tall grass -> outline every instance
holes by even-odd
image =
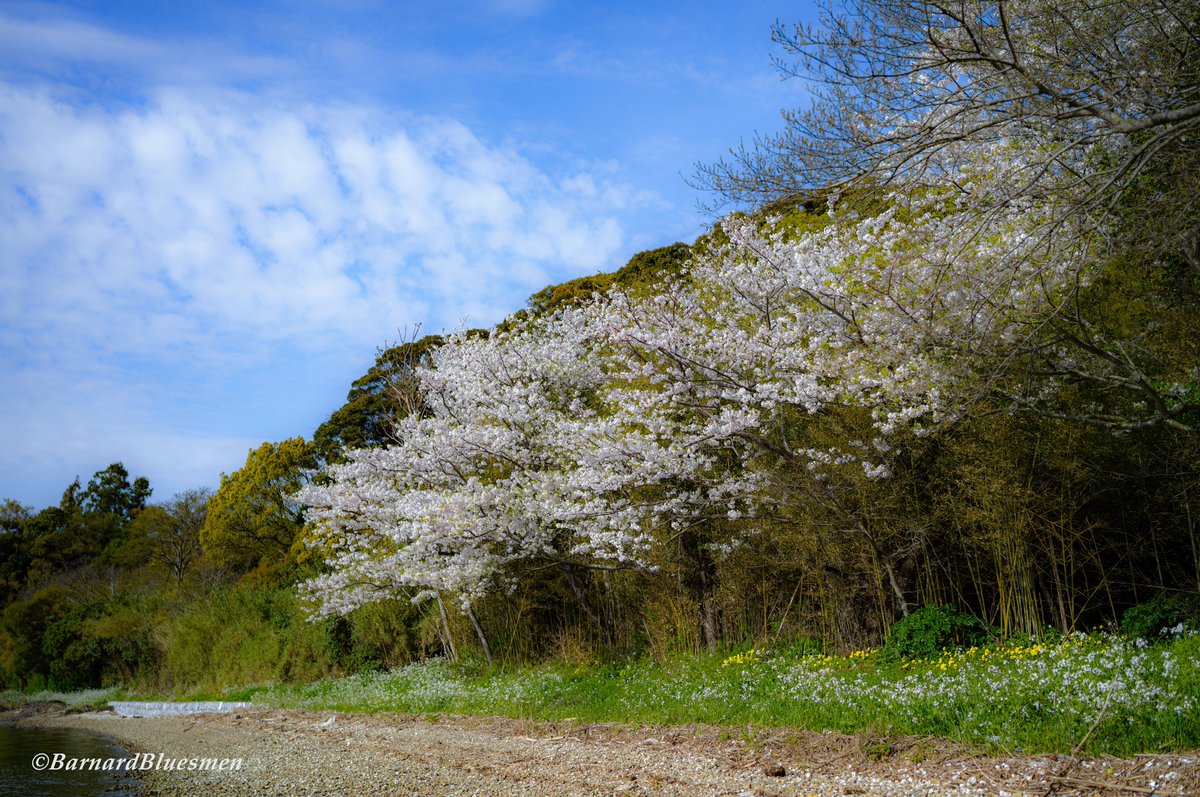
[[[323,625],[306,622],[295,596],[286,589],[242,588],[215,591],[195,602],[185,605],[179,613],[169,618],[162,630],[164,658],[159,689],[175,693],[216,692],[232,684],[243,684],[312,681],[332,671],[329,643]]]

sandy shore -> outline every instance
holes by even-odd
[[[1200,794],[1200,752],[1121,759],[1074,760],[1066,756],[985,757],[930,740],[887,742],[840,735],[695,727],[643,728],[572,722],[552,723],[448,716],[372,715],[253,710],[233,714],[129,719],[107,712],[72,713],[44,708],[10,712],[0,720],[20,725],[79,728],[108,735],[132,750],[175,758],[241,759],[241,768],[233,771],[148,771],[140,774],[143,793],[150,795],[402,795],[409,797],[556,795],[769,795],[872,796],[1044,794],[1156,794],[1164,797]]]

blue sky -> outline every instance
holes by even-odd
[[[684,182],[698,162],[713,162],[741,139],[780,128],[779,110],[804,103],[804,85],[780,79],[772,64],[771,22],[812,15],[808,2],[570,3],[553,0],[198,2],[0,3],[0,495],[36,508],[53,505],[76,474],[84,481],[114,460],[151,480],[156,501],[188,488],[216,484],[263,441],[311,435],[373,361],[375,350],[420,327],[426,332],[494,324],[547,284],[618,267],[637,251],[695,238],[711,220],[695,208],[701,196]]]

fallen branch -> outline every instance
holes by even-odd
[[[1067,776],[1056,776],[1051,780],[1065,785],[1082,786],[1093,788],[1156,795],[1156,797],[1185,797],[1180,793],[1166,792],[1160,789],[1107,782]]]

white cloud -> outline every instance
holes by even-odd
[[[453,120],[389,116],[371,109],[328,105],[284,107],[234,93],[163,91],[141,105],[107,106],[69,101],[47,89],[0,83],[0,366],[8,377],[0,388],[0,410],[7,420],[0,468],[10,474],[36,460],[49,469],[79,455],[78,440],[114,447],[100,458],[120,459],[125,451],[162,451],[204,436],[170,417],[169,395],[180,370],[268,368],[308,351],[313,358],[352,352],[357,363],[404,325],[422,323],[427,331],[456,326],[466,314],[478,325],[494,322],[547,283],[616,266],[626,244],[621,219],[635,193],[602,174],[546,175],[511,149],[489,145]],[[66,373],[85,369],[105,407],[89,406],[86,391],[53,389],[48,375]],[[204,468],[234,440],[244,455],[246,437],[228,433],[197,447]],[[113,434],[96,434],[96,417],[112,417]]]
[[[286,338],[306,346],[317,330],[364,343],[395,324],[397,308],[412,300],[429,304],[435,317],[409,320],[445,324],[466,304],[489,306],[492,321],[544,280],[609,266],[622,243],[620,223],[590,176],[554,181],[511,152],[487,146],[456,122],[411,118],[400,127],[361,109],[328,107],[273,108],[233,95],[204,98],[165,93],[144,109],[78,108],[58,101],[46,91],[0,86],[0,159],[4,186],[3,271],[23,283],[25,321],[61,329],[67,307],[110,320],[113,345],[122,346],[115,316],[175,315],[184,328]],[[441,265],[456,261],[471,278],[438,288]],[[123,345],[141,347],[137,336]]]
[[[192,36],[166,41],[134,36],[61,14],[63,10],[46,5],[46,17],[19,18],[0,14],[0,62],[54,74],[69,74],[81,65],[87,75],[95,68],[125,70],[153,75],[159,81],[174,82],[185,81],[210,83],[217,75],[228,79],[256,79],[285,77],[294,71],[294,63],[286,58],[243,53],[221,40]]]
[[[163,49],[151,42],[74,20],[31,21],[0,16],[0,40],[10,55],[49,61],[55,61],[66,58],[74,60],[116,62],[138,62],[164,56]]]

